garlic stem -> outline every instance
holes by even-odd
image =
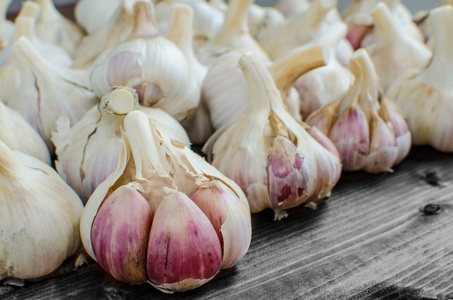
[[[132,32],[129,39],[140,38],[152,38],[159,35],[159,30],[155,19],[154,10],[154,5],[150,2],[139,1],[135,4],[133,8],[134,20],[134,24]]]
[[[270,73],[263,65],[256,56],[250,53],[248,53],[241,56],[239,60],[239,65],[247,81],[250,92],[251,99],[248,111],[250,115],[256,112],[269,114],[272,99],[281,99],[281,97],[274,81]],[[261,78],[257,82],[256,78]]]
[[[443,5],[432,10],[429,17],[433,30],[434,49],[432,59],[427,68],[427,70],[432,70],[437,75],[430,79],[438,80],[451,78],[450,72],[451,72],[450,68],[446,68],[445,65],[452,61],[452,54],[451,49],[453,49],[453,37],[450,31],[453,27],[453,7],[448,5]],[[429,71],[424,74],[434,74]],[[445,74],[439,74],[439,72],[445,72]]]
[[[21,60],[30,65],[34,67],[34,71],[39,70],[43,76],[48,76],[49,73],[48,70],[55,69],[55,66],[47,61],[37,50],[32,43],[27,37],[20,37],[12,46],[17,52],[21,56]],[[49,78],[49,82],[53,82],[51,78]]]
[[[229,42],[230,40],[248,33],[249,32],[248,21],[248,9],[250,5],[255,1],[253,0],[231,0],[228,4],[228,9],[226,13],[225,20],[217,35],[214,37],[215,43],[222,43],[222,41]]]
[[[0,23],[1,21],[5,21],[7,20],[6,16],[7,17],[8,8],[12,0],[0,0]]]
[[[14,40],[16,41],[20,38],[22,37],[26,37],[32,41],[35,37],[35,33],[34,29],[35,23],[35,19],[29,17],[25,17],[21,16],[17,18],[16,17],[15,23],[16,27]]]
[[[34,0],[39,4],[41,11],[41,15],[45,17],[46,21],[54,20],[58,20],[62,18],[61,14],[59,13],[54,4],[52,0]]]
[[[114,114],[119,115],[124,115],[128,113],[133,110],[139,109],[139,105],[138,98],[136,93],[133,89],[126,87],[117,87],[111,92],[104,97],[103,97],[99,106],[101,113],[108,111]]]
[[[374,22],[374,27],[379,38],[379,40],[389,43],[390,42],[396,40],[404,39],[406,35],[401,31],[402,27],[397,25],[395,21],[395,16],[393,16],[387,5],[383,2],[379,2],[375,7],[371,14],[371,16]]]
[[[16,19],[22,17],[28,17],[32,18],[36,20],[37,17],[40,10],[40,6],[36,3],[32,1],[24,1]]]
[[[326,63],[324,59],[323,47],[321,46],[306,49],[302,49],[291,54],[287,55],[273,63],[269,70],[277,87],[278,87],[283,96],[287,95],[297,79],[304,74],[314,69],[325,65]]]

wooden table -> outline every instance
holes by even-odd
[[[222,271],[214,280],[196,290],[168,295],[161,292],[148,285],[130,285],[118,282],[108,275],[95,263],[83,266],[74,271],[66,266],[65,274],[33,282],[26,282],[23,288],[4,287],[1,299],[7,300],[18,299],[110,299],[316,299],[453,299],[453,154],[443,154],[426,147],[413,149],[408,157],[390,173],[372,176],[364,173],[344,173],[331,195],[316,211],[305,208],[289,209],[289,217],[280,221],[273,221],[273,212],[269,210],[253,215],[253,237],[249,251],[234,268]]]

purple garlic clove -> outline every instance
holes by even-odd
[[[118,188],[112,194],[108,195],[100,207],[92,225],[91,237],[93,250],[97,260],[102,268],[116,279],[120,281],[131,283],[142,283],[147,280],[146,267],[146,252],[153,215],[150,206],[143,196],[132,186],[126,185]]]
[[[307,197],[309,183],[308,182],[309,178],[308,177],[306,168],[304,164],[304,159],[297,149],[293,142],[286,138],[279,136],[273,140],[272,150],[269,155],[268,163],[266,168],[268,185],[268,190],[273,208],[280,210],[290,208],[295,206],[295,204],[300,198]]]
[[[182,291],[192,289],[202,285],[213,278],[219,271],[222,259],[221,245],[215,229],[208,218],[187,195],[175,191],[167,195],[156,210],[149,240],[148,249],[147,271],[150,282],[157,288],[164,290]]]

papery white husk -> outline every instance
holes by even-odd
[[[132,110],[141,110],[154,122],[159,129],[173,139],[178,140],[182,144],[190,144],[189,139],[183,127],[172,117],[162,110],[155,108],[140,107],[134,89],[123,87],[117,87],[103,97],[98,106],[92,107],[71,129],[68,118],[60,118],[57,122],[57,131],[52,133],[52,140],[55,144],[57,157],[56,168],[62,177],[78,194],[85,203],[97,186],[116,170],[123,144],[123,139],[121,128],[125,115]],[[130,104],[122,113],[112,110],[110,102],[113,95],[120,95],[121,99],[115,100]]]
[[[447,66],[452,59],[450,50],[453,45],[453,41],[449,30],[452,28],[453,10],[452,6],[441,6],[432,10],[429,16],[433,29],[434,51],[431,61],[426,66],[403,75],[390,86],[387,94],[388,98],[396,103],[400,108],[407,119],[413,138],[413,145],[430,145],[440,151],[453,152],[453,127],[451,115],[453,111],[452,87],[452,75]]]
[[[252,212],[258,212],[266,208],[271,208],[275,210],[276,218],[280,218],[285,214],[281,211],[304,203],[318,202],[331,190],[338,180],[341,172],[341,162],[337,156],[322,146],[305,131],[310,127],[295,120],[283,107],[280,94],[272,80],[271,76],[257,58],[250,54],[241,56],[240,64],[249,85],[251,100],[248,112],[243,115],[230,125],[219,130],[210,138],[202,149],[209,157],[214,156],[212,164],[223,173],[235,181],[243,190],[247,197]],[[282,137],[292,144],[296,150],[297,156],[303,159],[304,179],[297,184],[305,185],[300,196],[289,203],[274,204],[270,194],[267,171],[269,155],[273,149],[273,143]],[[324,178],[319,183],[317,178]]]
[[[250,244],[251,234],[250,212],[246,198],[238,186],[233,182],[184,145],[173,143],[165,134],[161,132],[143,112],[133,111],[128,114],[124,120],[125,138],[117,170],[98,186],[88,201],[82,215],[81,224],[81,235],[83,244],[87,252],[92,258],[96,260],[91,243],[91,226],[99,208],[109,190],[125,184],[133,183],[137,189],[149,202],[153,211],[155,212],[160,203],[170,191],[170,189],[177,190],[189,195],[205,184],[214,179],[219,180],[232,189],[239,199],[237,206],[231,207],[227,217],[221,229],[224,241],[223,248],[222,268],[230,267],[245,254]]]
[[[248,18],[248,22],[251,35],[256,39],[264,32],[281,25],[285,22],[285,18],[280,11],[273,7],[264,7],[257,4],[253,4],[249,6]]]
[[[7,146],[13,150],[19,151],[26,154],[34,157],[50,165],[51,163],[50,154],[46,144],[42,138],[36,130],[17,112],[4,105],[2,101],[0,101],[0,141],[4,142]]]
[[[87,72],[80,70],[68,69],[57,66],[45,60],[26,37],[23,37],[14,43],[11,49],[11,54],[15,56],[20,65],[20,69],[19,73],[22,80],[16,90],[14,90],[6,101],[7,105],[16,110],[38,131],[45,141],[50,151],[53,152],[54,147],[51,139],[51,133],[56,127],[55,121],[62,115],[66,115],[70,119],[71,125],[75,124],[84,114],[87,111],[96,104],[97,98],[94,93],[90,90],[88,81]]]
[[[80,0],[76,2],[74,9],[74,16],[77,23],[80,26],[89,34],[93,34],[101,30],[109,25],[113,21],[115,14],[117,10],[122,4],[124,0],[99,0],[95,1],[89,0]]]
[[[314,0],[278,0],[274,5],[275,8],[282,12],[286,19],[304,12],[308,9],[313,1]]]
[[[25,279],[31,279],[44,276],[56,270],[66,258],[75,254],[80,248],[79,223],[83,205],[76,193],[63,181],[56,171],[42,161],[19,152],[10,150],[4,143],[0,141],[0,183],[0,247],[2,255],[2,263],[0,267],[0,280],[9,277]]]

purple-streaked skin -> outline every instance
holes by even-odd
[[[348,23],[348,31],[346,37],[346,38],[350,43],[352,46],[354,50],[356,50],[362,47],[362,41],[365,37],[373,32],[373,27],[371,26],[356,24],[352,23]]]
[[[142,73],[141,67],[139,63],[140,55],[137,53],[130,51],[124,51],[118,53],[110,58],[108,62],[107,69],[107,81],[110,86],[126,85],[131,79],[136,77],[140,77]]]
[[[371,129],[371,137],[370,152],[363,170],[367,171],[365,172],[376,173],[390,171],[397,157],[398,151],[397,145],[394,133],[379,116],[372,116]]]
[[[153,284],[165,289],[181,291],[193,289],[205,283],[218,273],[222,259],[222,252],[220,242],[215,229],[208,218],[187,195],[176,191],[167,195],[156,210],[148,244],[147,271],[149,279]]]
[[[386,110],[392,126],[395,135],[398,148],[398,154],[394,164],[400,163],[408,154],[411,148],[412,143],[411,138],[411,133],[408,125],[406,121],[402,115],[397,109],[393,103],[388,101],[384,101],[381,105],[386,105]]]
[[[150,206],[144,197],[136,190],[130,186],[126,185],[118,188],[112,194],[108,195],[100,207],[92,225],[91,238],[94,253],[97,260],[102,268],[116,279],[120,281],[131,283],[142,283],[147,280],[146,265],[146,260],[147,248],[153,216]]]
[[[321,131],[315,126],[312,126],[308,131],[309,134],[320,144],[329,151],[336,156],[341,160],[340,154],[339,154],[337,149],[333,142]]]
[[[331,129],[329,137],[339,151],[343,165],[343,170],[354,171],[361,169],[365,163],[369,152],[370,140],[370,133],[367,119],[363,111],[357,105],[352,105],[347,108],[339,117]]]
[[[277,135],[273,142],[272,149],[269,155],[268,163],[266,169],[267,173],[268,191],[270,196],[272,207],[279,210],[291,208],[299,203],[298,199],[307,197],[308,192],[308,177],[306,168],[304,164],[304,159],[298,151],[293,142],[286,138]]]
[[[335,102],[315,111],[307,118],[306,123],[313,127],[315,127],[325,135],[328,136],[333,125],[337,118],[337,112],[340,102]]]

